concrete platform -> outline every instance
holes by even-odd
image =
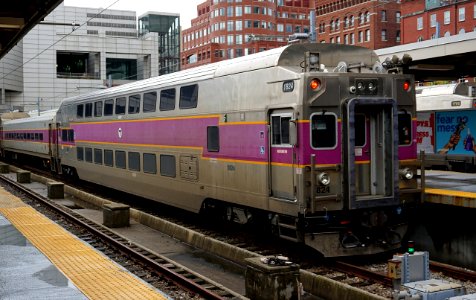
[[[151,299],[171,299],[171,298],[135,276],[105,256],[71,234],[11,194],[0,188],[0,299]]]
[[[443,204],[471,208],[476,208],[476,174],[470,173],[464,173],[448,171],[444,171],[426,170],[426,177],[425,201],[431,203]]]

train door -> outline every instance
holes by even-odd
[[[48,139],[48,143],[49,155],[51,159],[50,161],[50,165],[51,171],[52,171],[56,172],[60,170],[58,158],[59,156],[59,142],[58,144],[59,138],[60,128],[59,123],[50,123],[49,126]]]
[[[271,131],[270,134],[270,170],[271,196],[273,197],[291,200],[295,200],[294,184],[294,148],[290,129],[293,127],[293,114],[291,110],[276,110],[271,113],[270,118]]]
[[[344,167],[345,173],[345,179],[344,192],[349,200],[348,204],[350,209],[364,208],[369,206],[397,204],[398,199],[397,191],[398,185],[397,169],[398,165],[398,150],[397,113],[395,101],[388,99],[373,100],[359,99],[352,99],[346,102],[343,117]]]

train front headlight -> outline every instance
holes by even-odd
[[[329,185],[331,181],[330,177],[328,173],[323,172],[318,175],[318,180],[320,183],[321,184],[325,186]]]
[[[403,168],[405,169],[400,169],[399,171],[400,175],[403,179],[410,180],[412,179],[414,175],[413,170],[412,170],[409,168]]]

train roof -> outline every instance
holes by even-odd
[[[347,64],[361,63],[370,68],[378,61],[378,57],[373,50],[357,46],[333,44],[321,43],[303,43],[301,44],[294,44],[233,59],[223,61],[169,74],[159,76],[93,92],[72,97],[63,100],[62,105],[69,103],[88,99],[112,97],[125,92],[130,93],[149,88],[160,88],[170,86],[176,84],[186,84],[203,80],[261,69],[279,66],[293,71],[297,73],[301,73],[303,68],[304,55],[305,51],[319,52],[319,62],[325,66],[331,72],[345,56]]]
[[[434,96],[454,95],[458,95],[464,97],[476,97],[476,83],[462,82],[464,83],[456,83],[439,85],[425,86],[416,87],[416,93],[417,97]]]
[[[37,122],[47,121],[45,122],[50,122],[54,119],[56,115],[57,109],[53,109],[55,110],[50,110],[44,113],[43,113],[39,116],[32,115],[28,117],[18,119],[6,120],[2,123],[5,125],[14,124],[26,123]]]

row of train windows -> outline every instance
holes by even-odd
[[[128,152],[120,150],[112,150],[83,147],[77,147],[77,158],[78,160],[117,168],[140,172],[141,170],[141,154],[138,152]],[[175,156],[162,154],[159,155],[160,165],[160,175],[170,177],[176,177],[176,171]],[[157,174],[157,161],[156,154],[150,153],[142,153],[142,167],[144,173],[153,174]]]
[[[42,141],[43,139],[43,133],[27,133],[24,132],[20,133],[6,133],[5,136],[6,139],[25,140],[38,141]]]
[[[78,104],[76,107],[76,115],[78,118],[89,117],[97,117],[117,115],[125,115],[127,110],[127,114],[136,114],[140,112],[142,106],[142,112],[146,113],[151,112],[155,112],[157,108],[157,101],[158,95],[156,91],[152,91],[141,94],[136,94],[125,97],[120,97],[113,99],[102,100],[88,103]],[[198,84],[180,87],[179,108],[184,109],[196,108],[198,101]],[[174,110],[176,105],[176,89],[174,88],[161,90],[159,94],[159,111],[167,111]]]

